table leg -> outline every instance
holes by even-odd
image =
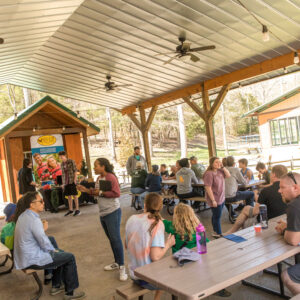
[[[273,290],[273,289],[262,286],[252,283],[248,281],[242,280],[242,284],[258,289],[270,294],[276,295],[285,299],[290,299],[290,297],[284,294],[284,285],[281,278],[282,266],[281,262],[277,264],[278,273],[274,272],[275,273],[278,275],[279,279],[280,292]]]

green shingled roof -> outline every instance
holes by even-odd
[[[242,115],[242,118],[246,117],[262,112],[271,107],[283,101],[288,99],[297,94],[300,93],[300,86],[298,86],[298,87],[268,102],[253,109],[246,113]]]
[[[9,118],[2,123],[0,125],[0,136],[2,136],[13,126],[19,123],[29,114],[38,108],[46,102],[49,102],[57,106],[62,109],[67,113],[77,118],[77,114],[65,106],[56,101],[49,96],[46,96],[23,110],[17,114],[17,118],[15,120],[15,116],[13,116]],[[99,132],[100,130],[99,128],[87,120],[81,117],[77,119],[83,122],[95,130]]]

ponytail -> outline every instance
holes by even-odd
[[[160,214],[160,210],[161,210],[163,205],[162,201],[162,197],[157,193],[152,192],[152,193],[147,194],[145,198],[145,202],[146,212],[148,212],[148,218],[150,219],[154,219],[154,220],[148,230],[151,236],[153,230],[162,218]]]

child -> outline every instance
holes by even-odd
[[[248,160],[244,158],[243,158],[238,161],[239,165],[239,167],[241,170],[242,175],[246,180],[251,181],[249,180],[254,180],[253,172],[248,168],[247,169],[248,164]]]
[[[129,260],[129,270],[130,276],[137,285],[150,290],[156,290],[155,300],[159,300],[162,292],[147,282],[138,278],[134,274],[134,270],[139,267],[149,264],[154,261],[160,260],[164,256],[168,249],[172,247],[175,243],[174,236],[169,235],[166,242],[164,236],[164,226],[161,217],[160,212],[162,208],[162,197],[156,193],[149,193],[145,199],[145,209],[143,214],[135,215],[131,216],[126,223],[125,232],[125,248],[127,249]]]
[[[196,235],[195,228],[199,225],[200,221],[195,214],[193,209],[188,205],[180,203],[174,209],[173,221],[163,220],[165,227],[165,231],[175,236],[175,244],[172,248],[172,252],[174,253],[184,247],[191,248],[189,249],[196,247]]]
[[[169,175],[166,164],[161,164],[160,167],[160,174],[163,180],[164,180],[168,179]]]

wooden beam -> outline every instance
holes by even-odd
[[[150,112],[146,123],[145,130],[148,131],[149,131],[150,128],[154,118],[157,110],[157,106],[153,106]]]
[[[87,134],[87,130],[83,130],[82,132],[83,138],[83,143],[85,151],[86,164],[88,169],[88,178],[91,179],[92,179],[92,173],[90,157],[88,143]]]
[[[185,97],[191,96],[191,95],[199,93],[202,91],[202,83],[198,83],[188,87],[165,94],[148,100],[140,104],[142,108],[146,109],[155,106],[170,102],[171,101]],[[130,106],[123,109],[122,110],[122,114],[125,114],[132,113],[132,110],[135,109],[135,106]]]
[[[231,83],[250,78],[263,74],[276,70],[289,66],[294,64],[293,59],[294,61],[294,52],[292,52],[287,54],[270,59],[238,70],[224,75],[213,78],[204,82],[204,89],[207,90],[213,89]],[[298,49],[298,54],[300,51]]]
[[[294,58],[294,52],[292,52],[287,54],[270,59],[257,64],[252,65],[236,71],[223,75],[214,78],[209,80],[176,90],[154,98],[145,101],[140,104],[144,109],[163,104],[182,98],[190,96],[201,92],[203,87],[206,90],[217,88],[225,85],[231,83],[261,75],[272,71],[286,67],[294,64],[293,60]],[[136,106],[132,105],[122,109],[122,114],[131,114],[136,111]],[[298,49],[298,54],[300,51]]]
[[[147,162],[148,170],[151,171],[151,157],[149,145],[148,130],[146,130],[146,123],[147,125],[146,114],[144,108],[140,107],[139,106],[141,121],[141,133],[142,133],[144,149],[146,162]]]
[[[14,179],[12,162],[11,155],[11,151],[10,147],[9,138],[7,137],[4,138],[5,142],[6,158],[7,160],[9,184],[11,193],[11,199],[13,203],[17,203],[17,199],[16,195],[15,184]]]
[[[132,114],[129,114],[127,115],[136,126],[140,131],[142,130],[141,127],[142,129],[140,121]]]
[[[191,97],[186,97],[182,99],[184,100],[184,101],[203,119],[205,119],[205,117],[204,113],[197,104],[191,101],[190,98]]]
[[[208,119],[212,119],[218,110],[223,101],[227,94],[230,88],[231,84],[231,83],[224,85],[219,93],[210,110],[208,115]]]

